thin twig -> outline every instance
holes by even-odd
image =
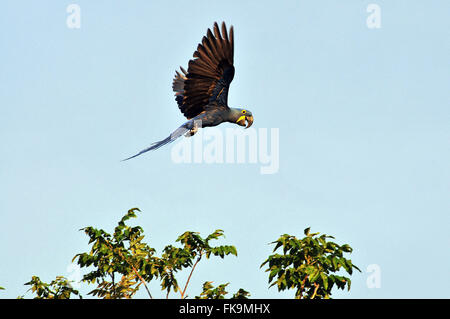
[[[154,299],[153,298],[147,286],[145,281],[139,274],[135,267],[125,259],[125,260],[132,268],[135,273],[139,278],[143,284],[150,298],[150,299]]]
[[[316,295],[317,291],[319,287],[319,284],[315,283],[314,282],[315,288],[314,292],[311,298],[311,300],[312,298],[313,300]]]
[[[200,252],[200,254],[198,258],[193,266],[189,275],[184,289],[181,293],[181,298],[182,300],[184,296],[190,280],[194,270],[195,270],[196,265],[198,264],[201,259],[202,255],[202,252]]]
[[[302,282],[300,289],[300,299],[304,298],[303,297],[303,293],[306,281],[308,277],[308,276],[307,274]]]

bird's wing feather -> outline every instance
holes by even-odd
[[[183,74],[177,72],[173,82],[173,87],[178,105],[182,113],[189,119],[193,118],[213,105],[218,105],[227,106],[227,99],[229,86],[233,79],[234,75],[233,57],[234,55],[234,35],[232,25],[228,33],[225,23],[223,22],[220,30],[218,24],[214,23],[213,32],[209,29],[199,45],[193,55],[193,59],[189,61],[187,72],[181,68]]]

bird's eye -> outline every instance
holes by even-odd
[[[242,110],[242,114],[245,114],[246,112],[246,110]]]

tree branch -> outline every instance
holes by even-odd
[[[118,253],[121,258],[130,266],[132,267],[132,269],[134,272],[136,274],[143,284],[151,300],[153,298],[147,286],[145,281],[140,275],[136,269],[122,254],[120,250],[118,250]],[[105,239],[106,242],[109,246],[114,253],[114,249],[107,239]]]
[[[202,255],[202,252],[200,252],[200,254],[198,258],[194,264],[189,275],[185,286],[183,291],[181,293],[181,299],[183,299],[188,286],[190,280],[194,270],[195,270],[196,265],[198,264],[201,259]]]
[[[316,283],[314,283],[315,287],[314,293],[313,294],[311,298],[311,299],[315,299],[314,298],[316,295],[318,289],[320,285]]]

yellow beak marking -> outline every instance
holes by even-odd
[[[240,116],[236,122],[237,123],[246,118],[246,116],[244,115],[242,116]]]

